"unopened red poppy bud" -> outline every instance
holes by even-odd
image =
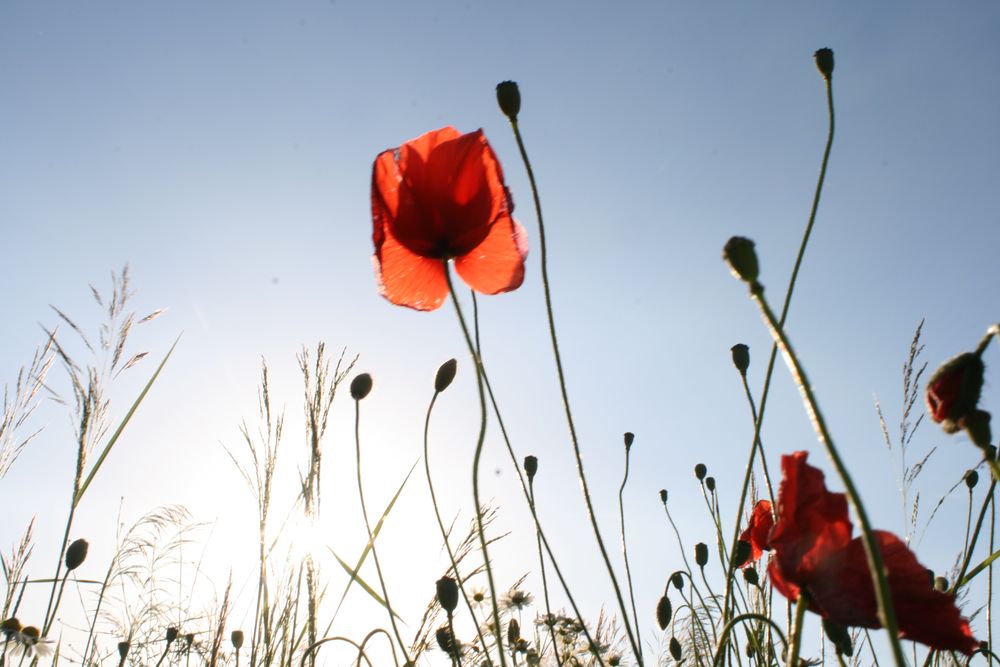
[[[533,480],[537,472],[538,466],[538,458],[532,455],[529,455],[524,458],[523,466],[529,481]]]
[[[627,452],[630,448],[634,441],[634,434],[630,432],[624,432],[624,444]]]
[[[659,496],[661,501],[664,505],[667,503],[668,495],[667,490],[662,488],[659,492]]]
[[[726,244],[724,248],[724,257],[735,276],[748,283],[755,283],[759,275],[759,268],[754,241],[744,237],[732,237]]]
[[[741,375],[742,376],[746,376],[750,361],[749,352],[749,348],[746,344],[738,343],[731,347],[732,360],[736,368]]]
[[[672,605],[667,595],[663,595],[659,600],[656,609],[656,617],[657,623],[661,630],[665,630],[670,623],[672,616]]]
[[[709,552],[708,547],[705,543],[697,543],[695,546],[695,560],[699,567],[704,568],[708,561]]]
[[[442,608],[449,614],[453,612],[457,606],[459,593],[458,587],[454,579],[448,576],[444,576],[436,582],[436,591],[437,599]]]
[[[995,452],[991,444],[992,438],[990,424],[991,414],[982,410],[975,410],[963,418],[961,424],[972,441],[979,447],[984,450],[985,456],[995,457]]]
[[[683,656],[682,649],[680,642],[675,637],[671,637],[669,644],[669,649],[670,653],[674,660],[680,662]]]
[[[743,576],[745,581],[749,584],[755,587],[759,585],[759,576],[756,570],[752,568],[747,568],[742,570]]]
[[[965,473],[964,478],[966,485],[970,490],[975,488],[979,480],[979,476],[977,470],[971,469]]]
[[[78,539],[69,545],[65,557],[65,565],[68,571],[72,571],[79,567],[86,559],[89,547],[88,542],[84,539]]]
[[[699,463],[695,465],[694,471],[696,478],[700,481],[704,480],[707,473],[707,467],[704,463]]]
[[[121,660],[124,661],[128,654],[130,649],[130,643],[127,641],[119,642],[117,646],[119,655]]]
[[[240,630],[234,630],[231,634],[231,642],[233,646],[237,651],[241,649],[243,645],[244,641],[244,633]]]
[[[362,373],[353,379],[350,386],[350,392],[353,399],[357,401],[363,400],[370,392],[373,386],[373,381],[371,375],[367,373]]]
[[[750,557],[752,552],[752,548],[750,543],[744,540],[738,540],[736,546],[732,567],[738,568],[745,564]]]
[[[968,352],[956,356],[942,364],[933,374],[928,381],[926,391],[926,401],[929,414],[934,421],[940,423],[946,432],[953,433],[961,429],[961,420],[975,411],[979,400],[983,383],[984,366],[979,354]]]
[[[704,482],[709,492],[714,492],[716,486],[716,482],[714,477],[710,476],[705,478]]]
[[[834,645],[838,653],[843,656],[851,657],[853,654],[853,643],[850,634],[845,626],[824,618],[822,624],[827,637]]]
[[[817,67],[825,79],[829,80],[832,76],[834,68],[834,56],[833,51],[829,48],[821,48],[815,52],[814,57]]]
[[[166,631],[166,640],[167,644],[170,644],[177,639],[179,632],[176,627],[168,627]]]
[[[457,360],[452,358],[442,364],[439,368],[436,375],[434,384],[436,392],[441,393],[450,386],[456,375],[457,369]]]
[[[518,84],[513,81],[505,81],[500,83],[496,87],[496,95],[499,106],[502,111],[512,122],[516,121],[521,105],[521,99]]]
[[[520,638],[520,633],[519,624],[516,619],[511,619],[508,624],[507,637],[509,644],[515,644]]]
[[[674,586],[677,590],[683,590],[684,584],[684,580],[682,574],[679,572],[675,572],[671,577],[670,581]]]
[[[942,576],[937,576],[934,581],[934,589],[940,592],[946,592],[949,587],[949,583],[947,578]]]

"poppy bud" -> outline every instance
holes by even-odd
[[[537,472],[538,466],[538,458],[532,455],[529,455],[525,457],[523,464],[524,469],[529,481],[533,480]]]
[[[353,399],[357,401],[363,400],[370,392],[373,386],[373,381],[371,375],[367,373],[362,373],[353,379],[350,386],[350,392]]]
[[[709,492],[714,492],[716,487],[715,477],[710,476],[705,478],[704,482]]]
[[[964,476],[964,480],[967,486],[970,490],[975,488],[978,482],[979,478],[978,471],[971,469],[966,472]]]
[[[667,595],[663,595],[659,600],[656,609],[656,620],[661,630],[665,630],[672,618],[672,605]]]
[[[744,540],[738,540],[736,546],[732,567],[735,568],[739,568],[747,562],[752,552],[752,548],[750,543]]]
[[[189,650],[191,647],[193,643],[194,639],[194,635],[193,633],[189,633],[184,636],[184,638],[187,646],[185,647]]]
[[[825,618],[822,623],[826,635],[834,645],[838,654],[849,657],[853,656],[853,643],[849,632],[844,626]]]
[[[759,585],[759,576],[756,570],[752,568],[747,568],[742,570],[743,576],[745,581],[749,584],[755,587]]]
[[[521,101],[518,84],[513,81],[505,81],[500,83],[496,87],[496,94],[498,103],[501,110],[508,118],[512,122],[516,122],[518,113],[520,109]]]
[[[168,645],[177,639],[179,632],[176,627],[168,627],[166,631],[166,641]]]
[[[978,354],[967,352],[949,359],[936,370],[927,382],[926,399],[928,411],[933,421],[941,424],[943,429],[950,434],[956,432],[962,427],[961,420],[974,412],[978,403],[983,383],[984,364]]]
[[[234,630],[231,634],[231,642],[234,648],[238,651],[242,648],[244,641],[244,633],[240,630]]]
[[[130,643],[127,641],[123,641],[118,643],[118,651],[121,661],[125,660],[129,652],[130,648]]]
[[[709,552],[708,547],[705,543],[697,543],[695,546],[695,559],[698,566],[704,568],[708,561]]]
[[[704,463],[699,463],[695,466],[694,471],[696,478],[700,481],[704,480],[707,473],[707,467]]]
[[[624,435],[624,443],[627,453],[634,441],[634,434],[630,432],[626,432]]]
[[[680,643],[675,637],[671,637],[669,644],[669,649],[670,653],[674,660],[679,662],[682,658],[682,648]]]
[[[675,572],[671,577],[670,581],[674,586],[678,590],[682,590],[684,586],[684,580],[681,572]]]
[[[667,490],[662,488],[659,492],[659,496],[661,501],[664,505],[667,503],[668,495]]]
[[[738,343],[731,347],[732,360],[736,368],[741,375],[745,377],[750,364],[749,348],[746,344]]]
[[[941,576],[937,576],[934,581],[934,589],[940,592],[946,592],[949,587],[947,578]]]
[[[447,626],[442,626],[436,631],[435,635],[439,648],[444,652],[450,655],[453,655],[457,653],[455,640],[453,635]]]
[[[77,539],[68,546],[65,557],[65,565],[68,571],[72,571],[79,567],[86,559],[89,545],[85,539]]]
[[[730,267],[735,276],[747,283],[756,283],[759,273],[759,268],[754,241],[744,237],[733,237],[725,244],[723,257]]]
[[[455,580],[448,576],[444,576],[436,582],[436,593],[438,602],[449,615],[457,608],[459,591]]]
[[[511,619],[508,624],[507,637],[509,644],[516,644],[520,638],[519,622],[515,619]]]
[[[828,48],[821,48],[815,52],[814,57],[817,67],[826,80],[831,80],[834,65],[834,58],[833,51]]]
[[[436,392],[441,393],[450,386],[456,375],[457,369],[457,363],[456,359],[452,358],[442,364],[439,368],[436,375],[434,384]]]

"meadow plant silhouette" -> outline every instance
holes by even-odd
[[[676,539],[682,560],[653,584],[664,589],[654,609],[637,609],[635,590],[651,582],[633,580],[628,550],[624,496],[635,434],[624,433],[624,469],[616,507],[622,554],[612,553],[597,519],[601,499],[591,494],[560,352],[540,195],[519,124],[522,102],[518,84],[506,80],[496,87],[498,105],[510,124],[531,186],[548,334],[583,505],[605,572],[598,578],[608,588],[610,613],[585,619],[559,559],[567,554],[551,541],[537,512],[535,486],[540,460],[512,443],[480,346],[477,293],[489,295],[515,290],[525,281],[529,234],[516,219],[500,161],[481,130],[464,134],[451,127],[434,130],[376,155],[372,171],[371,198],[376,288],[389,302],[422,311],[437,310],[450,297],[476,383],[480,425],[474,439],[471,522],[465,531],[446,521],[438,504],[429,434],[433,411],[464,364],[452,358],[441,364],[433,383],[423,429],[423,469],[448,567],[425,581],[428,601],[412,639],[403,635],[412,610],[395,608],[385,571],[397,565],[379,549],[378,539],[416,464],[384,507],[375,508],[366,500],[362,413],[377,381],[343,351],[334,364],[322,344],[297,356],[303,385],[306,454],[294,498],[276,498],[275,470],[286,450],[284,413],[275,409],[268,365],[262,364],[257,423],[240,425],[241,448],[228,452],[255,504],[257,524],[252,622],[245,628],[233,624],[232,580],[209,609],[194,609],[190,598],[172,593],[185,566],[178,554],[200,529],[181,507],[155,509],[121,534],[111,562],[91,567],[89,543],[73,531],[80,502],[174,351],[172,346],[119,421],[113,421],[109,387],[121,373],[137,365],[147,354],[126,352],[133,327],[155,319],[159,311],[139,319],[130,311],[128,271],[113,275],[111,295],[92,294],[107,317],[94,341],[67,315],[56,309],[59,325],[73,333],[89,360],[77,361],[59,328],[46,329],[46,339],[5,397],[0,430],[0,479],[34,437],[31,415],[57,361],[67,381],[77,449],[66,523],[54,573],[42,579],[29,575],[35,535],[33,523],[2,562],[6,586],[2,610],[0,667],[64,661],[84,665],[286,667],[325,664],[325,646],[347,647],[350,664],[480,666],[752,665],[859,664],[967,664],[976,653],[993,660],[990,586],[980,613],[970,609],[968,590],[989,574],[1000,550],[974,564],[973,551],[986,532],[993,546],[996,525],[993,501],[1000,470],[988,412],[979,406],[989,344],[1000,336],[1000,324],[991,327],[976,347],[944,363],[926,382],[926,413],[949,434],[963,432],[980,451],[991,480],[974,523],[973,497],[980,473],[954,470],[956,485],[968,488],[968,526],[950,582],[921,566],[908,538],[872,528],[863,500],[841,456],[785,326],[799,270],[815,224],[834,137],[833,52],[822,48],[814,56],[826,93],[829,127],[812,205],[779,312],[766,298],[754,241],[736,235],[723,247],[723,258],[757,305],[773,341],[758,398],[751,389],[750,349],[737,342],[730,352],[748,403],[753,435],[734,513],[722,510],[718,479],[700,462],[693,473],[712,525],[714,544],[686,542],[673,519],[667,489],[658,491],[669,531]],[[356,477],[366,543],[355,559],[296,553],[287,526],[300,522],[315,526],[321,515],[324,444],[336,398],[345,381],[353,404]],[[480,470],[488,421],[496,422],[530,514],[537,562],[517,564],[526,571],[537,568],[540,590],[529,590],[526,576],[503,585],[494,570],[490,547],[505,537],[493,524],[504,508],[491,506],[480,497]],[[779,352],[801,393],[802,401],[844,493],[830,492],[822,472],[808,464],[806,451],[781,453],[780,478],[774,480],[760,433]],[[919,419],[921,328],[917,328],[904,368],[904,402],[900,438],[903,500],[928,457],[909,467],[904,456]],[[387,623],[358,638],[340,634],[336,619],[354,586],[385,609]],[[87,605],[82,650],[62,643],[75,630],[58,615],[67,586],[96,590]],[[802,641],[806,612],[821,616],[825,639],[817,648]],[[21,618],[21,602],[27,597],[47,599],[41,618]],[[452,268],[471,289],[471,319],[452,278]],[[347,578],[336,606],[329,595],[334,573]],[[642,635],[643,618],[654,618],[662,636]],[[876,405],[887,445],[893,446],[880,406]],[[861,535],[853,538],[852,511]],[[375,578],[364,567],[371,555]]]

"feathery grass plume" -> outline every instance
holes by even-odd
[[[23,594],[27,581],[25,570],[34,549],[33,540],[34,518],[32,518],[17,545],[13,547],[9,557],[0,554],[0,564],[4,577],[6,591],[3,600],[3,605],[0,611],[0,618],[8,618],[16,613],[18,605],[15,596],[19,598]]]
[[[25,447],[38,435],[40,429],[26,434],[22,433],[29,419],[38,405],[40,390],[45,387],[45,379],[54,362],[55,352],[53,338],[49,336],[45,344],[35,350],[31,362],[20,368],[12,392],[8,385],[4,385],[2,408],[0,415],[0,480],[4,477]]]

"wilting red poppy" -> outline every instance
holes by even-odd
[[[761,499],[754,507],[752,511],[749,524],[745,531],[740,535],[739,540],[749,543],[751,547],[751,553],[746,565],[759,559],[763,551],[769,548],[769,535],[774,523],[771,501]]]
[[[853,527],[849,519],[846,495],[826,490],[823,472],[806,464],[807,452],[797,452],[782,457],[783,478],[780,487],[776,522],[769,533],[765,547],[774,551],[768,570],[772,585],[789,600],[796,601],[802,593],[808,594],[809,609],[840,625],[880,628],[874,590],[861,537],[851,539]],[[971,655],[979,645],[950,595],[934,590],[927,573],[914,554],[898,537],[886,531],[873,531],[880,546],[901,636],[943,650],[956,650]],[[760,527],[754,521],[765,521],[755,507],[749,531],[751,539]]]
[[[525,230],[510,216],[514,206],[504,182],[501,165],[481,130],[463,135],[450,126],[425,134],[398,147],[380,153],[373,164],[372,201],[374,260],[380,293],[393,303],[421,310],[437,309],[448,295],[444,262],[453,259],[456,271],[472,289],[489,295],[514,290],[523,282],[527,246]]]

